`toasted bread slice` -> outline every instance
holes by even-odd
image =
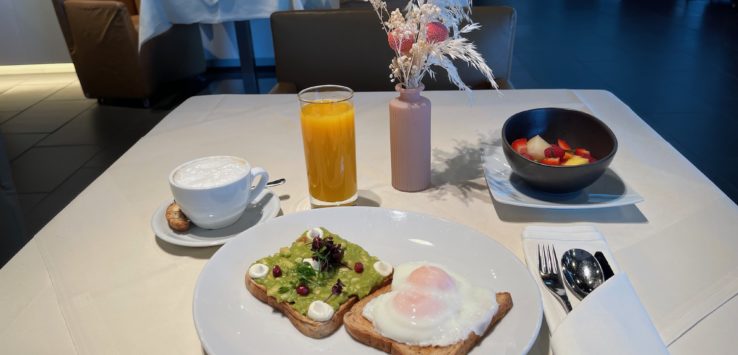
[[[442,347],[436,346],[417,346],[400,343],[388,338],[384,337],[377,332],[371,322],[363,316],[363,310],[367,303],[381,294],[391,291],[391,284],[371,294],[360,301],[344,316],[344,320],[345,328],[352,337],[360,342],[391,354],[408,354],[421,355],[444,354],[466,354],[475,346],[480,342],[482,338],[473,332],[464,340],[451,345]],[[493,317],[484,335],[488,334],[501,319],[506,315],[513,305],[511,294],[506,292],[496,293],[496,297],[499,307],[497,312]]]
[[[267,295],[266,288],[254,282],[250,276],[246,274],[245,284],[250,293],[263,302],[282,312],[301,333],[312,338],[323,338],[328,336],[335,332],[343,323],[344,316],[359,299],[354,295],[341,305],[330,320],[323,322],[317,322],[303,315],[292,307],[289,303],[283,302],[279,302],[276,298]],[[372,293],[390,284],[392,280],[392,275],[389,275],[379,284],[372,289]],[[371,293],[365,298],[372,297]]]

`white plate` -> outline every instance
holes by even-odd
[[[504,155],[499,137],[486,150],[483,164],[487,183],[493,197],[497,201],[504,204],[534,208],[563,209],[589,209],[621,206],[635,204],[643,201],[643,197],[623,182],[613,170],[608,169],[602,177],[586,188],[580,191],[566,194],[558,194],[548,193],[536,190],[525,184],[517,175],[513,174],[512,170]]]
[[[218,250],[201,272],[194,293],[193,311],[195,324],[203,346],[208,354],[215,355],[244,353],[272,354],[336,353],[340,354],[379,353],[374,349],[354,341],[343,328],[325,339],[313,339],[300,334],[286,318],[252,296],[244,287],[244,276],[250,264],[261,257],[275,253],[281,247],[291,244],[304,230],[316,226],[322,226],[366,248],[369,253],[393,264],[423,260],[439,263],[466,277],[476,285],[494,290],[511,292],[514,304],[512,310],[474,350],[476,354],[519,354],[527,352],[538,335],[542,317],[542,309],[538,288],[524,265],[504,247],[490,238],[468,227],[420,214],[370,207],[345,207],[320,209],[287,215],[249,229]]]
[[[262,223],[276,216],[280,210],[280,205],[279,198],[273,193],[266,188],[256,199],[257,203],[248,205],[242,216],[232,225],[220,229],[210,230],[201,228],[194,225],[185,233],[179,233],[175,232],[169,227],[165,217],[166,209],[172,201],[168,200],[159,207],[152,217],[151,222],[152,229],[157,237],[169,243],[182,246],[193,247],[205,247],[221,245],[234,238],[240,233],[260,223]]]

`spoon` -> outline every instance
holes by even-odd
[[[285,183],[287,179],[283,178],[279,178],[281,179],[278,179],[267,182],[266,186],[268,187],[272,187],[281,185]]]
[[[571,249],[562,254],[562,273],[567,284],[580,301],[581,300],[604,282],[604,278],[602,269],[600,265],[592,254],[582,249]]]

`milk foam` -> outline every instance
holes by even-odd
[[[178,186],[188,188],[209,188],[226,185],[239,179],[248,173],[247,166],[244,161],[239,160],[232,157],[211,157],[211,158],[196,160],[181,167],[174,173],[172,178],[174,183]]]

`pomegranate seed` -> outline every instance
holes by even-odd
[[[282,275],[282,271],[280,267],[277,265],[273,266],[272,275],[276,278],[280,277]]]
[[[362,273],[364,271],[364,267],[362,263],[360,262],[356,262],[354,266],[354,271],[357,273]]]
[[[302,296],[306,296],[309,292],[310,291],[308,287],[305,285],[299,285],[296,289],[297,294]]]

